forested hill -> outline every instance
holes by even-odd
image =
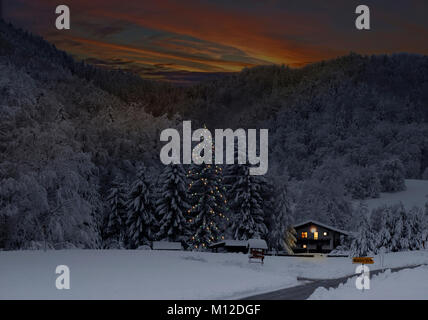
[[[155,199],[161,171],[165,169],[159,162],[159,135],[161,130],[179,125],[182,119],[194,121],[194,128],[205,123],[210,128],[269,128],[269,168],[266,184],[278,191],[259,198],[268,228],[261,228],[270,232],[275,213],[274,196],[288,186],[295,219],[312,218],[340,227],[346,227],[352,213],[350,200],[378,197],[381,191],[392,192],[404,189],[404,178],[428,179],[428,57],[408,54],[365,56],[354,54],[296,69],[279,66],[266,66],[254,68],[189,87],[183,87],[145,80],[125,72],[97,68],[74,60],[67,54],[40,38],[0,21],[0,247],[25,248],[46,239],[55,247],[100,247],[106,238],[105,223],[112,211],[107,200],[113,186],[135,186],[138,167],[148,168],[147,185]],[[232,191],[226,193],[233,199]],[[251,183],[259,183],[255,177]]]
[[[176,87],[164,82],[149,81],[143,79],[137,75],[119,70],[113,70],[98,68],[84,62],[77,62],[67,53],[58,49],[41,37],[30,33],[24,30],[16,28],[11,24],[0,19],[0,56],[3,61],[7,61],[37,80],[46,82],[59,80],[67,75],[72,75],[89,81],[96,86],[105,91],[120,98],[126,102],[139,102],[149,111],[157,116],[162,114],[179,99],[182,92],[181,87]]]
[[[186,105],[181,111],[186,111],[188,115],[209,113],[207,120],[218,121],[216,116],[212,117],[216,109],[220,107],[225,113],[224,118],[230,122],[236,121],[238,116],[243,117],[245,121],[251,124],[276,115],[277,110],[293,108],[297,103],[300,110],[303,104],[313,104],[313,109],[306,112],[324,112],[326,104],[344,105],[349,112],[354,112],[360,103],[361,99],[370,99],[364,102],[366,112],[384,111],[383,118],[373,120],[394,120],[406,122],[415,120],[420,121],[426,121],[428,117],[428,112],[425,107],[428,100],[428,57],[409,54],[366,56],[351,54],[333,60],[317,63],[298,69],[293,69],[282,66],[262,66],[244,70],[240,73],[219,80],[201,84],[194,87],[190,94],[195,103]],[[378,101],[372,101],[372,95],[378,96],[383,106],[377,106]],[[353,95],[358,94],[363,98],[353,102]]]
[[[98,69],[75,61],[66,54],[40,38],[0,21],[0,247],[24,248],[50,237],[49,245],[55,243],[57,247],[97,247],[101,245],[105,215],[108,211],[105,202],[106,195],[115,178],[127,180],[135,176],[136,167],[144,166],[159,166],[159,130],[176,125],[165,117],[155,117],[145,111],[150,101],[154,101],[162,84],[152,83],[122,72]],[[133,98],[133,83],[137,84],[140,99]],[[127,97],[123,92],[129,82],[130,93]]]

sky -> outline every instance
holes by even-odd
[[[385,0],[225,0],[68,0],[3,0],[3,17],[18,26],[40,35],[77,58],[104,67],[129,69],[146,78],[169,80],[198,79],[200,75],[209,75],[225,72],[236,72],[245,68],[259,65],[282,64],[297,68],[317,61],[333,58],[353,52],[364,54],[374,54],[404,52],[428,54],[428,0],[393,1]],[[55,7],[60,4],[68,5],[71,12],[71,30],[57,30],[55,26]],[[355,26],[356,8],[360,3],[369,6],[371,15],[371,30],[357,30]]]

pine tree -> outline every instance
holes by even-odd
[[[156,203],[156,211],[160,219],[159,225],[160,227],[156,237],[162,239],[166,239],[169,241],[182,241],[190,234],[189,225],[187,220],[189,215],[188,211],[190,208],[187,191],[188,185],[185,171],[181,165],[167,165],[159,178],[159,182],[158,199]]]
[[[267,233],[267,228],[264,222],[264,214],[263,210],[264,204],[264,200],[262,196],[262,187],[265,182],[264,178],[261,176],[254,176],[250,175],[248,165],[238,165],[238,169],[234,173],[238,175],[235,178],[235,182],[232,186],[231,192],[232,202],[231,207],[234,213],[232,227],[234,239],[239,240],[247,240],[253,238],[258,238]]]
[[[375,241],[373,233],[370,227],[369,222],[367,215],[367,207],[365,203],[360,203],[358,210],[361,220],[357,235],[356,235],[351,244],[351,253],[353,256],[360,257],[368,256],[369,254],[376,253]]]
[[[393,226],[393,233],[391,250],[394,252],[408,250],[410,246],[410,240],[411,234],[410,232],[411,228],[408,221],[406,211],[402,203],[396,205],[392,208],[394,221]]]
[[[226,217],[227,205],[227,200],[224,193],[223,178],[222,173],[223,169],[218,166],[210,164],[202,164],[200,165],[192,165],[188,173],[188,177],[191,181],[189,185],[189,191],[192,201],[192,205],[188,212],[191,217],[190,222],[193,235],[190,240],[191,245],[196,249],[205,249],[212,243],[224,239],[222,227],[224,220],[229,219]]]
[[[272,215],[270,227],[270,244],[272,248],[277,250],[281,250],[285,249],[288,253],[292,253],[292,249],[296,241],[295,232],[292,226],[292,215],[289,198],[287,193],[287,189],[284,184],[279,192],[276,201],[276,209]]]
[[[392,247],[392,240],[393,224],[393,218],[389,207],[384,206],[375,210],[383,210],[379,215],[381,216],[380,227],[377,235],[376,242],[376,248],[379,249],[384,248],[385,252],[390,252]],[[373,216],[373,211],[372,214]]]
[[[110,189],[106,200],[108,204],[109,210],[109,214],[107,224],[107,237],[114,240],[118,241],[121,248],[125,239],[126,219],[126,185],[118,181],[114,181],[113,185]]]
[[[422,248],[423,248],[423,231],[424,233],[423,224],[423,216],[424,214],[422,209],[416,207],[414,208],[408,212],[408,219],[410,227],[410,233],[411,237],[410,238],[409,249],[412,250],[418,250]]]
[[[152,201],[151,203],[150,185],[146,176],[146,169],[143,167],[138,170],[136,180],[132,183],[127,203],[127,219],[126,223],[127,229],[127,236],[130,247],[135,248],[153,239],[153,230],[156,224],[156,220],[153,214]]]

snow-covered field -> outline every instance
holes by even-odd
[[[355,267],[349,258],[328,258],[324,256],[318,256],[314,258],[292,257],[266,257],[264,265],[249,263],[246,255],[240,254],[123,250],[66,250],[62,251],[30,251],[0,252],[0,299],[176,299],[232,299],[297,285],[297,276],[316,278],[333,278],[354,274]],[[385,267],[391,267],[428,263],[428,251],[389,253],[385,258]],[[66,265],[70,268],[71,290],[58,290],[55,286],[56,275],[55,270],[57,265]],[[379,268],[379,258],[375,257],[376,264],[371,266],[373,270]]]
[[[373,276],[370,281],[370,289],[362,291],[356,289],[355,283],[356,279],[355,277],[349,279],[345,284],[341,284],[337,289],[331,289],[319,288],[310,296],[309,300],[320,300],[322,299],[335,300],[392,300],[397,299],[428,300],[428,266],[422,266],[414,269],[405,269],[398,272],[393,272],[389,269],[378,275]]]
[[[405,191],[393,193],[381,193],[380,198],[367,200],[363,201],[368,204],[367,205],[370,210],[378,207],[384,205],[393,205],[402,202],[406,209],[410,209],[415,206],[423,209],[428,200],[427,196],[428,194],[428,180],[414,180],[410,179],[405,181],[406,187],[407,188]]]

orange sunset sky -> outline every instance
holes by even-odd
[[[395,1],[374,0],[368,1],[325,0],[276,1],[272,0],[177,0],[121,0],[73,0],[60,2],[52,0],[3,0],[3,15],[5,20],[38,34],[75,57],[100,66],[129,69],[147,78],[166,79],[178,74],[236,72],[245,67],[269,64],[284,64],[297,67],[313,62],[344,55],[352,51],[363,54],[405,52],[428,54],[428,2],[423,0]],[[360,31],[355,28],[355,9],[359,3],[370,6],[372,31]],[[71,12],[71,30],[55,30],[55,7],[60,4],[69,5]]]

